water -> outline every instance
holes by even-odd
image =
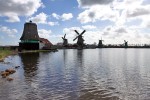
[[[4,79],[0,77],[0,100],[150,100],[150,49],[109,49],[93,49],[77,50],[73,49],[65,50],[60,50],[57,52],[37,53],[21,54],[12,56],[5,59],[5,63],[0,63],[0,71],[4,70],[7,68],[11,68],[19,65],[20,67],[16,69],[16,73],[10,76],[15,80],[9,82]]]

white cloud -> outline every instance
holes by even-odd
[[[42,13],[39,14],[34,17],[29,18],[29,20],[33,20],[31,21],[42,24],[46,24],[47,22],[47,18],[48,18],[47,14],[46,14],[42,12]]]
[[[144,0],[116,0],[112,0],[113,2],[109,5],[101,5],[101,3],[99,3],[98,2],[97,0],[93,1],[89,1],[89,0],[86,1],[78,0],[78,2],[84,2],[91,4],[91,6],[90,6],[83,11],[83,12],[79,14],[77,19],[82,23],[95,22],[102,20],[111,21],[115,23],[115,24],[119,26],[136,19],[141,19],[142,21],[144,17],[143,16],[149,17],[150,15],[150,5],[143,5]],[[99,4],[100,5],[97,5],[91,2],[96,2]],[[104,0],[98,0],[101,2]],[[84,7],[84,3],[83,4]]]
[[[51,34],[52,34],[52,31],[51,30],[39,29],[38,32],[40,37],[43,38],[49,39]]]
[[[10,37],[15,37],[15,35],[18,31],[15,29],[9,29],[8,27],[4,26],[0,26],[0,32],[5,33]]]
[[[143,6],[133,7],[129,9],[128,8],[126,13],[128,18],[129,16],[129,18],[132,17],[137,17],[145,15],[149,15],[150,14],[150,10],[148,9],[150,9],[150,5],[146,5],[148,6]]]
[[[57,20],[61,19],[63,21],[69,20],[73,18],[73,14],[71,13],[65,13],[61,15],[55,14],[57,13],[52,13],[52,17],[56,18]]]
[[[48,22],[48,20],[47,20],[49,16],[46,14],[42,12],[41,13],[37,15],[34,17],[29,18],[28,20],[30,20],[36,23],[41,24],[46,24],[50,26],[60,25],[59,24],[58,22],[51,22],[53,21]]]
[[[58,14],[54,13],[52,13],[52,17],[57,18],[55,19],[60,19],[60,16]]]
[[[87,30],[96,29],[97,27],[93,25],[84,25],[86,26],[82,26],[82,28]]]
[[[48,22],[48,25],[52,26],[59,25],[59,23],[57,22]]]
[[[41,1],[42,0],[21,0],[23,1],[17,0],[0,0],[0,16],[5,16],[9,18],[7,21],[12,22],[16,22],[20,21],[19,16],[29,16],[33,14],[37,11],[37,9],[43,5]]]
[[[11,23],[16,22],[20,22],[20,19],[17,15],[13,14],[7,14],[9,15],[6,14],[8,18],[6,21],[7,22],[13,22]]]
[[[99,5],[100,3],[100,5],[104,4],[104,5],[109,4],[114,1],[112,0],[77,0],[79,4],[79,6],[83,7],[87,7],[95,5]]]
[[[105,6],[101,6],[97,5],[99,6],[93,6],[90,8],[86,10],[79,14],[77,19],[82,23],[95,22],[98,20],[105,20],[116,21],[116,19],[119,15],[119,12],[113,10],[109,7]]]
[[[62,17],[62,21],[70,20],[72,17],[73,19],[73,17],[72,13],[64,13],[63,15],[62,13],[61,19]]]
[[[150,42],[148,36],[149,38],[150,34],[146,33],[144,33],[141,31],[141,27],[137,26],[129,26],[131,27],[125,26],[119,26],[121,27],[117,26],[107,26],[103,31],[102,37],[103,36],[104,38],[102,39],[106,40],[105,43],[107,44],[111,44],[109,43],[114,44],[119,44],[123,43],[124,39],[125,40],[129,41],[129,44],[139,44],[139,43],[141,44],[148,43]]]
[[[150,8],[150,4],[146,4],[145,6],[144,1],[147,1],[145,0],[124,0],[121,2],[117,2],[117,0],[114,2],[113,3],[113,9],[119,11],[117,12],[121,12],[119,17],[118,18],[117,23],[116,21],[116,25],[122,25],[126,23],[127,22],[131,22],[132,24],[132,21],[140,20],[145,21],[140,24],[147,24],[149,23],[144,20],[148,20],[148,19],[150,16],[150,10],[149,10]]]
[[[141,27],[146,28],[150,28],[150,19],[147,19],[147,17],[145,18],[143,18],[143,22],[141,23]]]

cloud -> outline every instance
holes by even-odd
[[[79,6],[83,7],[87,7],[95,5],[102,5],[111,4],[109,3],[113,2],[113,0],[77,0],[79,4]]]
[[[60,16],[58,14],[54,13],[52,13],[52,17],[57,18],[55,19],[60,19]]]
[[[62,21],[70,20],[72,17],[73,19],[73,17],[72,13],[64,13],[63,15],[62,13],[61,19],[62,17]]]
[[[41,24],[46,24],[50,26],[60,25],[59,24],[58,22],[51,22],[53,21],[48,22],[48,20],[47,20],[49,16],[46,14],[42,12],[41,13],[37,15],[34,17],[29,18],[28,20],[30,20],[36,23]]]
[[[81,27],[84,29],[89,30],[96,29],[97,27],[93,25],[86,25]]]
[[[136,23],[137,20],[141,20],[141,23],[137,25],[143,24],[142,25],[146,24],[145,25],[145,27],[149,27],[149,22],[143,21],[148,18],[149,18],[150,14],[150,5],[148,4],[145,5],[144,2],[146,0],[112,0],[111,4],[109,5],[101,5],[101,3],[97,3],[100,5],[98,5],[94,4],[87,0],[87,1],[78,0],[79,4],[83,4],[80,2],[89,2],[89,4],[93,4],[93,5],[86,8],[85,8],[83,12],[79,13],[78,17],[77,18],[80,22],[80,23],[84,24],[92,22],[93,23],[100,21],[100,22],[103,21],[107,22],[110,21],[116,25],[117,26],[124,26],[126,24],[131,25],[127,23],[132,23],[132,24]],[[93,2],[97,2],[95,1],[90,1]],[[99,1],[101,2],[101,0]],[[128,27],[130,27],[129,25]]]
[[[59,25],[59,23],[57,22],[48,22],[48,25],[52,26]]]
[[[52,17],[53,17],[58,20],[61,19],[63,21],[69,20],[73,18],[73,14],[71,13],[65,13],[61,15],[55,14],[57,13],[52,13]]]
[[[143,18],[143,20],[141,24],[141,27],[146,28],[150,28],[150,19],[147,19],[147,17],[145,18]]]
[[[147,18],[150,16],[150,5],[149,3],[145,4],[143,3],[147,0],[124,0],[120,2],[116,1],[114,1],[112,5],[113,5],[113,10],[115,10],[119,12],[120,12],[120,16],[116,19],[118,19],[116,23],[116,25],[122,25],[128,23],[135,23],[137,21],[138,23],[138,20],[141,20],[141,24],[148,24],[149,23],[145,21],[145,19],[148,20]],[[136,24],[139,25],[140,25],[140,24]]]
[[[29,18],[29,20],[33,20],[31,21],[42,24],[46,24],[47,22],[48,15],[42,12],[41,13],[37,15],[34,17]]]
[[[9,14],[7,15],[8,19],[5,21],[8,22],[13,22],[11,23],[16,22],[20,22],[20,19],[17,15],[13,14]]]
[[[7,23],[8,22],[16,22],[20,21],[19,16],[29,16],[33,14],[37,11],[37,9],[43,5],[41,1],[42,0],[22,0],[24,1],[16,0],[0,0],[0,16],[4,16],[8,17]]]
[[[150,9],[150,5],[146,5],[148,6],[140,6],[135,8],[135,7],[128,9],[126,13],[128,15],[126,16],[130,18],[131,17],[136,17],[145,15],[149,15],[150,14],[150,10],[148,9]]]
[[[41,38],[44,38],[49,39],[51,34],[52,34],[52,31],[50,30],[40,29],[39,28],[38,33]]]
[[[5,33],[10,37],[15,37],[15,34],[19,32],[15,29],[9,29],[8,27],[4,26],[0,26],[0,32]]]
[[[123,44],[123,40],[125,40],[129,41],[129,44],[139,44],[150,43],[147,41],[149,41],[148,37],[150,37],[150,34],[146,33],[141,31],[141,27],[137,26],[129,26],[131,27],[125,26],[119,26],[121,27],[117,26],[107,26],[103,29],[105,30],[102,30],[103,34],[102,33],[103,39],[104,39],[106,44],[111,44],[109,43],[114,44]]]
[[[98,20],[103,20],[116,21],[116,19],[119,15],[119,12],[113,10],[109,7],[105,6],[92,6],[92,7],[86,10],[79,14],[77,18],[81,23],[96,22]]]

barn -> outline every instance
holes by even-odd
[[[40,40],[39,48],[41,49],[45,49],[46,50],[51,49],[52,45],[53,45],[49,40],[44,38],[40,38],[39,40]]]

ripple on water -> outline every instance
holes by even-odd
[[[0,71],[6,68],[17,65],[21,66],[17,70],[15,74],[12,75],[15,81],[9,82],[6,81],[2,78],[0,78],[0,99],[5,100],[65,100],[150,100],[150,67],[139,67],[144,65],[146,66],[150,65],[149,58],[150,60],[150,54],[148,49],[105,49],[83,50],[78,51],[70,49],[71,50],[60,50],[59,52],[53,53],[28,54],[13,56],[7,59],[8,64],[0,63]]]

